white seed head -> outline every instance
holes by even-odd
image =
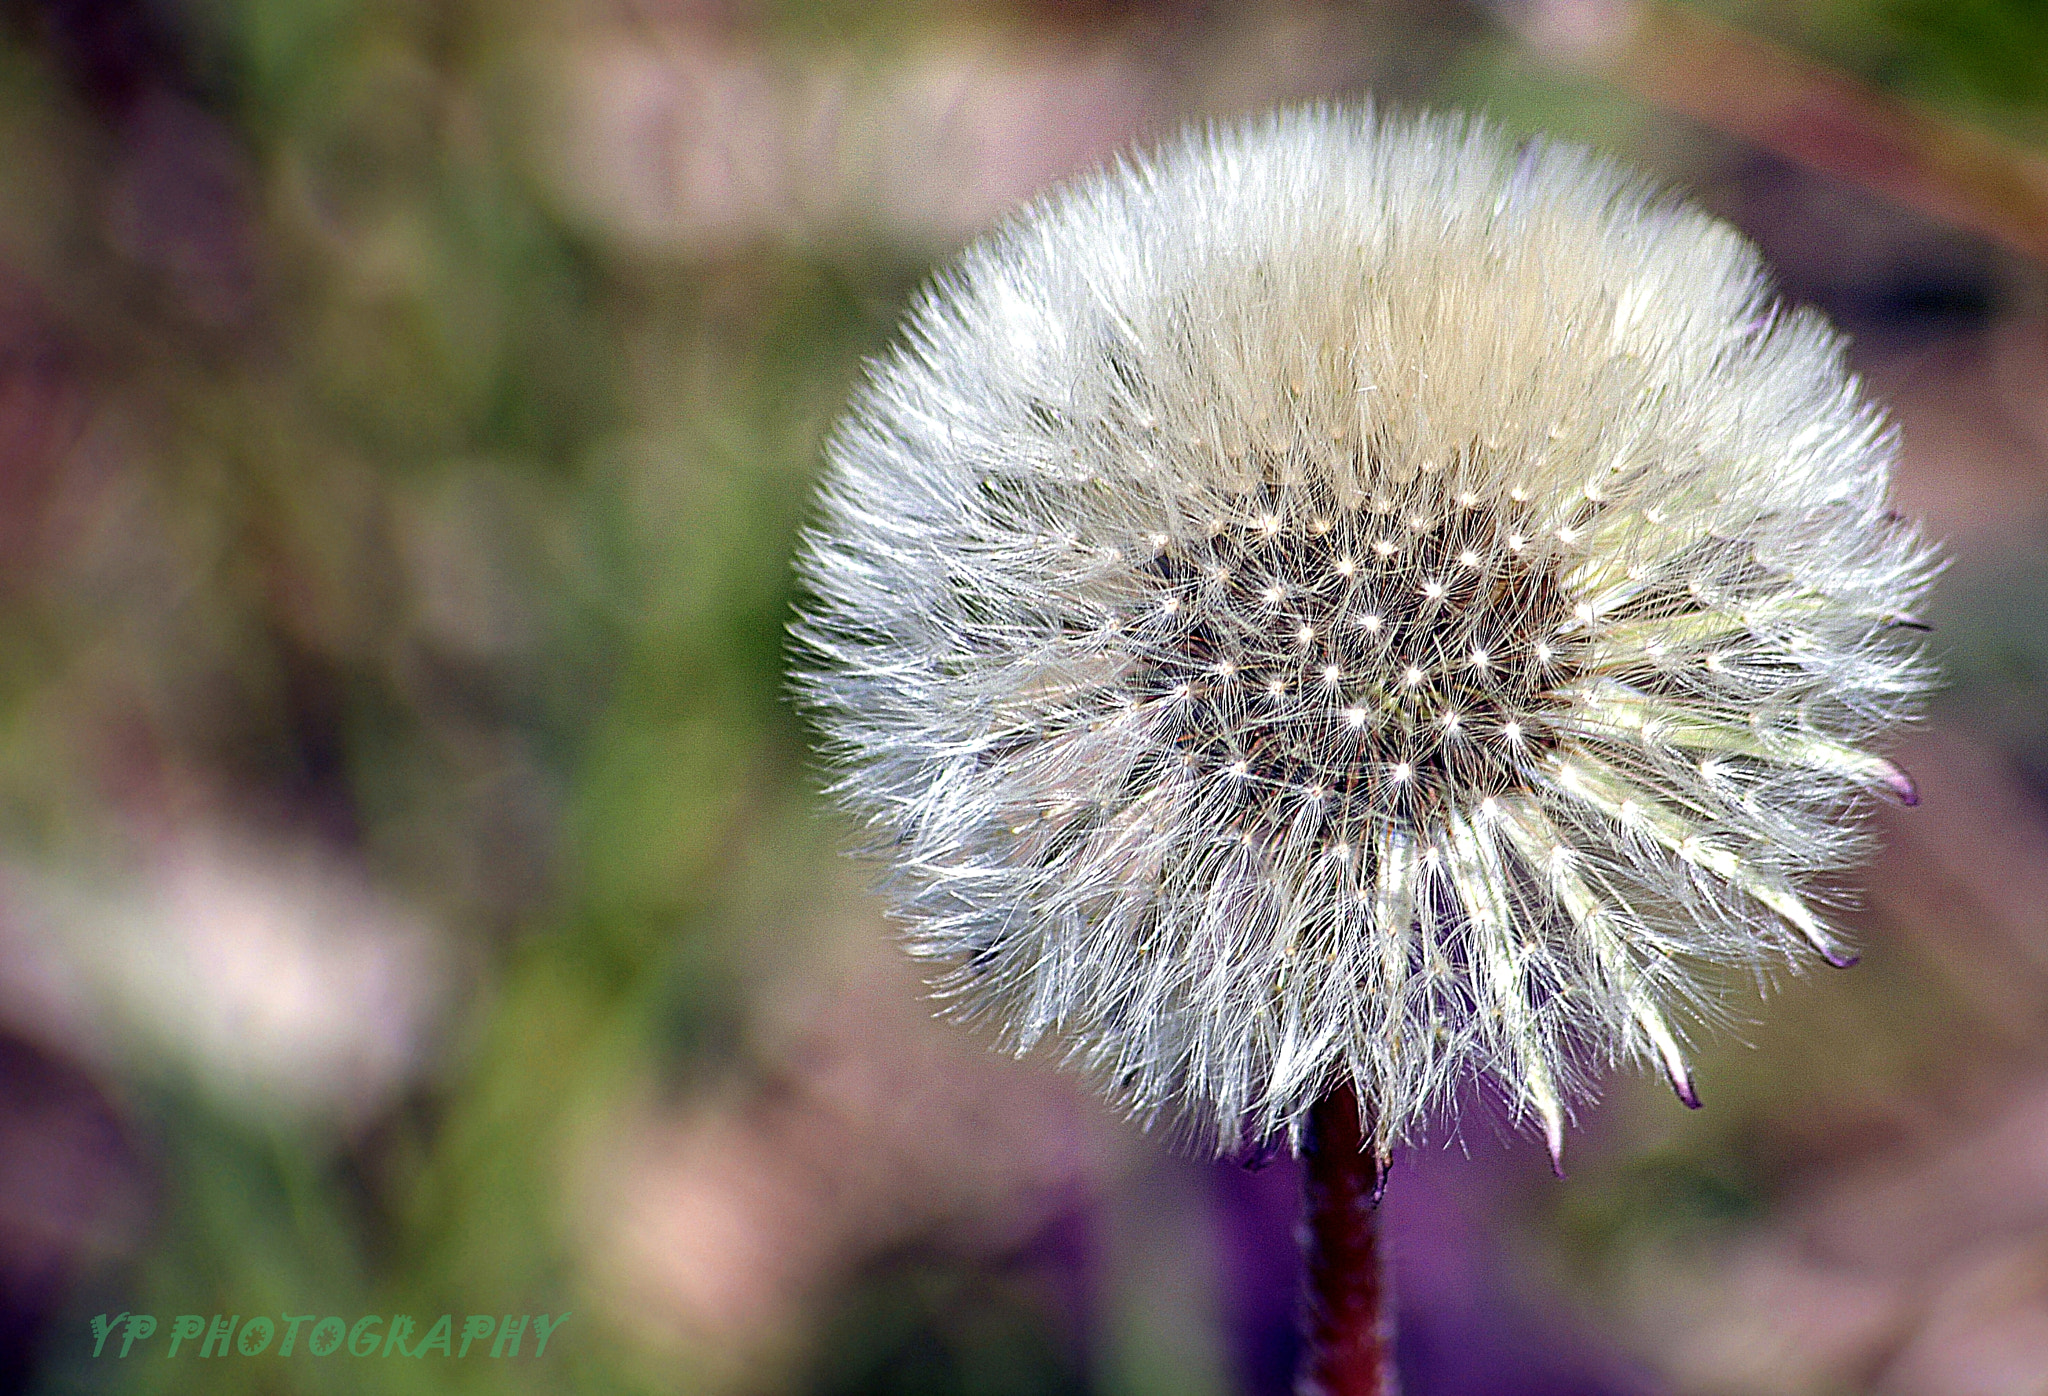
[[[1865,792],[1912,788],[1870,745],[1917,706],[1930,675],[1894,629],[1933,577],[1934,554],[1885,504],[1895,436],[1843,368],[1841,340],[1814,314],[1775,309],[1755,251],[1735,232],[1576,148],[1535,142],[1516,150],[1473,122],[1318,109],[1194,135],[1054,194],[976,245],[918,301],[903,343],[877,363],[832,443],[821,518],[802,550],[799,683],[843,765],[838,791],[874,828],[910,940],[964,1010],[993,1013],[1021,1049],[1051,1034],[1134,1112],[1181,1114],[1220,1148],[1301,1128],[1308,1108],[1343,1078],[1354,1083],[1381,1148],[1413,1131],[1465,1076],[1490,1074],[1554,1144],[1591,1070],[1623,1058],[1658,1063],[1691,1100],[1678,1026],[1706,1007],[1715,966],[1757,967],[1807,942],[1838,963],[1848,957],[1801,890],[1866,851],[1852,808]]]

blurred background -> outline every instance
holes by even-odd
[[[1752,1028],[1705,1044],[1697,1116],[1651,1079],[1619,1078],[1571,1137],[1568,1181],[1476,1099],[1463,1125],[1401,1155],[1387,1203],[1410,1396],[2048,1394],[2048,48],[2041,0],[1312,4],[1189,0],[10,0],[0,7],[0,1392],[676,1392],[723,1396],[1279,1396],[1292,1363],[1294,1172],[1192,1161],[1113,1117],[1063,1075],[932,1018],[828,807],[781,680],[791,545],[832,417],[922,277],[1034,190],[1188,120],[1327,95],[1464,107],[1598,145],[1699,198],[1762,244],[1791,296],[1832,314],[1904,429],[1900,502],[1952,548],[1932,635],[1950,686],[1900,754],[1925,798],[1879,816],[1886,849],[1851,920],[1866,959],[1737,1000]],[[285,1358],[92,1357],[91,1317],[183,1314],[571,1313],[542,1360]]]

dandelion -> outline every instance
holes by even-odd
[[[1754,249],[1728,227],[1576,148],[1537,141],[1513,148],[1481,124],[1320,108],[1194,135],[1053,194],[973,247],[924,294],[832,441],[821,520],[804,543],[801,682],[844,766],[839,792],[878,831],[910,942],[966,1011],[994,1015],[1020,1050],[1051,1036],[1134,1113],[1179,1115],[1220,1151],[1273,1137],[1299,1145],[1317,1102],[1355,1095],[1364,1148],[1382,1160],[1472,1076],[1488,1077],[1559,1153],[1568,1111],[1604,1066],[1647,1060],[1695,1104],[1683,1043],[1727,971],[1790,961],[1801,945],[1850,963],[1813,890],[1868,851],[1857,813],[1871,792],[1913,801],[1911,783],[1872,748],[1927,690],[1929,671],[1899,633],[1936,569],[1932,551],[1885,500],[1896,438],[1844,368],[1841,341],[1817,315],[1775,306]]]

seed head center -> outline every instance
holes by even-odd
[[[1434,825],[1452,804],[1464,808],[1531,786],[1536,764],[1557,741],[1551,719],[1566,702],[1559,690],[1576,678],[1588,631],[1574,624],[1555,559],[1524,544],[1537,530],[1526,503],[1481,499],[1438,511],[1408,511],[1399,548],[1379,547],[1383,519],[1355,509],[1293,510],[1271,500],[1239,513],[1237,522],[1151,548],[1129,626],[1133,696],[1159,715],[1157,734],[1199,778],[1216,778],[1242,807],[1238,827],[1272,837],[1310,817],[1349,845],[1373,824]]]

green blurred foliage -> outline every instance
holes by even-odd
[[[1893,93],[1981,123],[2037,145],[2048,139],[2048,7],[2039,0],[1723,0],[1683,0],[1686,7],[1706,11],[1744,31],[1771,38],[1793,50],[1839,66]]]
[[[468,986],[440,1072],[366,1136],[240,1118],[164,1073],[132,1085],[162,1184],[150,1244],[129,1275],[81,1297],[146,1312],[458,1313],[572,1309],[561,1168],[578,1135],[628,1091],[733,1042],[748,955],[775,952],[726,873],[758,842],[828,860],[827,835],[789,836],[808,811],[802,736],[780,694],[789,555],[824,428],[923,265],[854,247],[834,262],[767,248],[698,267],[636,263],[612,254],[559,217],[530,173],[528,89],[550,16],[517,6],[225,0],[187,7],[180,32],[201,105],[241,146],[253,175],[241,201],[256,288],[247,317],[225,327],[195,324],[157,268],[137,264],[93,224],[112,172],[108,142],[29,34],[0,51],[6,249],[62,307],[94,366],[93,393],[136,420],[147,526],[112,547],[107,574],[13,598],[0,625],[0,817],[16,851],[116,861],[94,783],[64,753],[102,735],[59,695],[134,704],[157,760],[226,774],[259,811],[324,803],[371,866],[467,942]],[[195,1390],[673,1390],[688,1372],[654,1371],[597,1327],[535,1364],[173,1362],[77,1366],[54,1354],[52,1389]]]
[[[841,1312],[828,1316],[820,1331],[817,1370],[805,1387],[821,1396],[945,1396],[970,1392],[982,1396],[1082,1396],[1091,1389],[1086,1376],[1048,1334],[1043,1303],[1001,1277],[964,1276],[958,1267],[925,1265],[906,1257],[897,1265],[882,1264],[853,1289]]]
[[[1938,99],[2029,114],[2037,121],[2048,98],[2048,5],[2039,0],[1897,0],[1880,13],[1900,37],[1899,68],[1903,76]]]

